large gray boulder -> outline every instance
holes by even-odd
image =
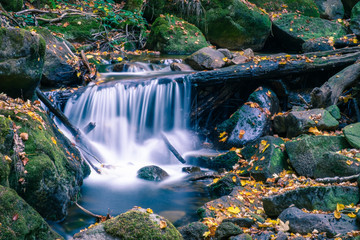
[[[0,92],[4,92],[13,97],[34,98],[34,92],[40,81],[43,67],[46,44],[43,38],[39,35],[33,32],[30,32],[23,29],[13,28],[0,28]]]
[[[326,19],[333,20],[339,19],[343,19],[344,15],[344,8],[343,4],[341,0],[316,0],[314,1],[318,7],[320,14],[321,17]]]
[[[206,47],[197,51],[191,55],[186,58],[185,61],[186,63],[196,70],[212,70],[218,68],[224,67],[226,63],[223,59],[225,58],[225,55],[221,52],[212,48],[208,47]]]

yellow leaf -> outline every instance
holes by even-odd
[[[56,45],[54,43],[53,47],[56,48]]]
[[[261,145],[265,146],[267,143],[267,141],[265,140],[261,140]]]
[[[81,72],[77,72],[77,77],[80,77],[81,76]]]
[[[334,212],[334,216],[336,219],[340,219],[341,217],[341,213],[339,211],[335,210]]]
[[[208,231],[204,233],[203,236],[204,237],[206,238],[210,236],[212,234],[210,233],[212,232]]]
[[[52,142],[53,142],[56,146],[57,142],[54,137],[51,137]]]
[[[245,186],[247,182],[245,180],[241,180],[241,186]]]
[[[215,178],[214,180],[213,178],[213,183],[217,183],[219,180],[219,178]]]
[[[336,209],[339,213],[341,211],[346,207],[342,204],[337,203]]]
[[[117,59],[120,63],[123,59],[122,57],[118,57]]]
[[[318,127],[310,127],[308,131],[311,133],[313,133],[315,135],[321,135],[322,133],[316,128]]]
[[[227,208],[227,211],[232,214],[238,214],[240,211],[241,210],[237,207],[230,206],[232,207]]]
[[[89,59],[93,58],[95,56],[88,54],[90,55],[86,55],[86,58]]]
[[[228,60],[227,56],[226,58],[225,56],[222,60],[225,62],[229,61]]]
[[[263,148],[262,153],[264,153],[264,151],[271,145],[269,144],[268,144]]]
[[[226,134],[227,136],[227,132],[223,131],[225,132],[220,133],[219,138],[223,138]]]
[[[153,212],[153,210],[149,208],[147,208],[146,211],[147,213],[152,214]]]
[[[349,160],[347,160],[346,163],[348,165],[352,165],[353,163],[353,161]]]
[[[291,28],[288,30],[293,31],[293,29]]]
[[[219,140],[219,142],[225,142],[227,140],[228,136],[225,137]]]
[[[232,179],[233,182],[235,183],[237,179],[236,180],[236,176],[233,176]]]
[[[160,223],[160,228],[163,229],[167,227],[167,225],[166,221],[161,220]]]
[[[356,214],[352,213],[348,213],[350,214],[346,214],[351,218],[356,218]]]

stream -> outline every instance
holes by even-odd
[[[198,151],[200,144],[196,135],[189,126],[189,118],[191,103],[191,87],[184,73],[171,72],[169,66],[170,61],[161,65],[138,63],[124,69],[124,72],[108,72],[101,75],[102,83],[89,85],[80,93],[74,95],[66,103],[64,112],[72,124],[82,130],[90,123],[96,126],[86,135],[92,146],[87,146],[90,151],[85,154],[95,155],[100,152],[100,156],[95,156],[101,163],[93,161],[94,165],[101,169],[101,174],[92,171],[89,177],[85,179],[78,202],[82,206],[95,214],[116,216],[136,206],[150,208],[156,213],[170,220],[177,227],[197,220],[196,210],[210,199],[204,188],[212,180],[190,182],[183,179],[187,174],[182,172],[182,168],[189,165],[182,165],[169,150],[161,136],[163,133],[182,156]],[[67,239],[71,239],[73,234],[95,222],[94,218],[84,213],[74,205],[69,210],[68,216],[61,223],[50,223],[55,230]],[[137,172],[141,167],[155,165],[165,170],[170,176],[162,182],[152,182],[137,178]],[[71,139],[72,137],[58,121],[59,128]]]

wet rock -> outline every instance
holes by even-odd
[[[253,238],[248,234],[241,234],[239,235],[230,237],[229,240],[252,240]]]
[[[240,54],[241,53],[234,53],[233,56],[234,57],[230,59],[230,61],[229,65],[236,65],[246,63],[249,59],[249,58],[245,56]]]
[[[189,65],[182,63],[171,63],[170,67],[172,71],[194,71],[194,69],[192,69]]]
[[[112,71],[117,72],[140,72],[149,71],[151,70],[148,65],[138,62],[123,62],[115,64],[112,67]]]
[[[344,7],[341,1],[342,0],[316,0],[314,1],[318,7],[320,13],[320,17],[323,18],[332,20],[343,19],[344,15]]]
[[[337,105],[332,105],[326,108],[326,110],[337,120],[338,120],[342,117],[341,116],[340,110]]]
[[[210,185],[209,188],[209,192],[214,195],[219,196],[229,195],[234,189],[236,187],[241,185],[239,177],[235,174],[227,174],[218,181],[217,182]]]
[[[154,165],[150,165],[152,166],[146,166],[138,170],[137,175],[137,177],[145,180],[152,181],[161,181],[165,179],[169,176],[168,173],[159,167]]]
[[[285,144],[289,159],[290,164],[299,175],[309,177],[316,177],[315,172],[319,162],[326,161],[328,156],[327,154],[331,152],[336,152],[342,149],[349,148],[350,146],[344,137],[340,136],[314,136],[304,135],[286,143]]]
[[[346,126],[343,130],[344,134],[346,139],[352,147],[360,149],[360,123],[356,123]]]
[[[63,239],[62,237],[52,230],[42,217],[13,190],[9,188],[0,185],[0,212],[1,210],[0,219],[1,224],[0,227],[0,239],[12,240],[19,239],[36,239],[40,240],[57,239]]]
[[[284,141],[280,138],[276,138],[271,136],[267,136],[261,138],[255,142],[247,145],[241,150],[241,154],[248,162],[252,161],[252,166],[248,166],[237,169],[243,171],[242,175],[250,175],[259,181],[266,181],[267,178],[272,178],[273,174],[277,174],[281,172],[288,167],[286,160],[286,154],[284,151]]]
[[[63,39],[53,36],[51,32],[44,28],[36,28],[37,33],[41,35],[45,39],[46,43],[46,51],[45,60],[41,82],[42,87],[51,87],[56,88],[81,85],[82,81],[78,76],[74,66],[71,65],[66,61],[73,56],[75,55],[70,49],[69,43]]]
[[[279,217],[283,222],[289,221],[290,232],[303,234],[312,233],[315,229],[319,232],[325,232],[328,237],[332,237],[338,234],[345,234],[352,231],[356,231],[359,229],[354,218],[350,218],[343,213],[341,219],[335,219],[334,214],[316,214],[306,213],[295,207],[290,207],[282,212]]]
[[[163,15],[158,17],[152,25],[150,34],[147,41],[146,47],[153,50],[159,51],[164,54],[192,54],[200,49],[209,46],[205,38],[201,31],[195,26],[180,18],[176,17],[172,15]]]
[[[39,35],[35,33],[32,33],[23,29],[13,28],[0,28],[0,90],[12,97],[33,98],[35,95],[34,91],[40,82],[42,70],[43,68],[46,45],[44,39]]]
[[[220,147],[234,147],[232,146],[240,147],[249,142],[252,142],[269,133],[271,124],[271,116],[278,111],[279,106],[279,102],[275,93],[269,89],[260,87],[250,95],[246,103],[227,120],[220,124],[216,128],[218,140],[217,141]]]
[[[309,187],[297,189],[290,191],[281,194],[263,198],[263,206],[265,211],[268,216],[273,217],[277,217],[279,214],[290,206],[293,205],[298,208],[304,208],[310,211],[314,210],[333,211],[336,209],[337,202],[346,205],[357,204],[360,198],[359,191],[357,187],[345,186],[317,186],[315,187]]]
[[[324,51],[333,50],[334,48],[327,38],[319,37],[321,38],[314,39],[310,39],[306,41],[302,44],[302,52],[306,53],[309,52],[317,52]]]
[[[192,167],[184,167],[182,168],[182,172],[189,173],[194,173],[199,172],[202,170],[198,167],[190,166]]]
[[[178,240],[183,239],[181,235],[173,225],[166,219],[154,213],[149,213],[146,209],[138,208],[133,208],[133,209],[114,218],[108,220],[92,228],[86,229],[85,231],[75,234],[73,239],[80,240],[88,240],[103,239],[107,240],[122,239],[126,240],[143,239],[171,239]]]
[[[360,4],[359,2],[352,8],[351,13],[350,28],[353,33],[357,36],[360,36]]]
[[[225,240],[229,239],[229,237],[238,235],[243,233],[242,229],[235,225],[235,224],[228,222],[222,222],[218,227],[216,230],[215,234],[215,238],[221,240]]]
[[[186,63],[196,70],[211,70],[225,66],[225,62],[223,59],[225,56],[220,52],[216,50],[209,47],[207,47],[199,50],[186,58],[185,61]]]
[[[295,137],[299,135],[304,133],[308,133],[310,128],[316,127],[319,130],[333,130],[338,127],[339,123],[327,110],[323,109],[313,109],[305,111],[293,111],[287,114],[283,114],[275,116],[273,122],[274,129],[276,132],[283,133],[286,127],[286,136],[289,138]]]
[[[208,227],[204,224],[201,222],[192,222],[182,227],[178,228],[179,232],[180,232],[184,239],[198,240],[202,240],[204,238],[203,235],[204,233],[208,231]]]
[[[302,51],[302,44],[306,41],[310,39],[318,38],[323,37],[327,38],[330,37],[339,38],[346,35],[346,30],[340,24],[323,19],[304,16],[297,14],[291,13],[293,14],[283,14],[279,17],[273,21],[273,30],[275,38],[282,46],[288,50],[298,51]]]
[[[190,164],[196,165],[202,167],[207,168],[218,171],[219,169],[224,168],[229,171],[230,170],[232,170],[234,165],[238,163],[239,159],[239,157],[236,153],[235,151],[229,151],[229,152],[222,154],[214,156],[204,156],[192,157],[189,159],[187,159]]]
[[[255,220],[248,218],[229,218],[225,219],[221,222],[229,222],[234,224],[240,227],[250,228],[255,222]]]
[[[271,240],[272,236],[275,236],[275,233],[274,232],[265,230],[265,231],[255,234],[254,239],[259,240]]]

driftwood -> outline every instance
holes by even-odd
[[[181,163],[185,164],[186,162],[185,160],[173,146],[169,141],[165,135],[166,134],[161,133],[162,138],[164,142],[168,148],[173,154]]]
[[[350,86],[355,84],[359,80],[360,76],[360,62],[356,62],[356,63],[352,65],[347,67],[332,77],[319,88],[314,88],[311,94],[311,102],[314,107],[327,107],[337,103],[339,98],[344,90]]]
[[[264,80],[280,78],[293,74],[298,74],[298,75],[320,71],[327,71],[332,70],[335,68],[343,68],[355,63],[360,56],[360,47],[354,47],[352,48],[348,48],[330,51],[303,54],[299,55],[278,55],[270,56],[270,60],[264,60],[257,63],[251,62],[228,67],[217,70],[199,72],[194,74],[188,75],[188,79],[194,84],[201,85],[203,84],[209,86],[215,84],[221,84],[229,82],[234,83],[243,83],[245,84],[257,80]],[[281,59],[285,59],[287,61],[282,61]]]
[[[347,182],[347,181],[351,182],[355,182],[359,178],[360,174],[358,174],[356,175],[348,176],[344,177],[334,177],[322,178],[318,178],[314,180],[321,183],[336,183]]]
[[[75,138],[76,144],[80,149],[84,151],[84,155],[85,155],[89,156],[85,158],[89,164],[97,173],[101,173],[99,169],[91,163],[88,159],[88,157],[93,157],[96,161],[101,162],[99,159],[92,154],[90,154],[90,150],[86,147],[91,145],[91,144],[87,139],[87,138],[83,136],[82,132],[77,128],[72,125],[68,119],[58,108],[54,107],[50,100],[45,96],[39,88],[36,88],[36,93],[39,98],[54,115],[59,119]],[[96,153],[97,156],[101,156],[100,153]]]
[[[103,216],[101,215],[95,214],[88,210],[83,207],[76,202],[74,202],[77,207],[87,214],[95,218],[96,218],[96,222],[102,222],[111,218],[110,214],[108,212],[107,216]]]

